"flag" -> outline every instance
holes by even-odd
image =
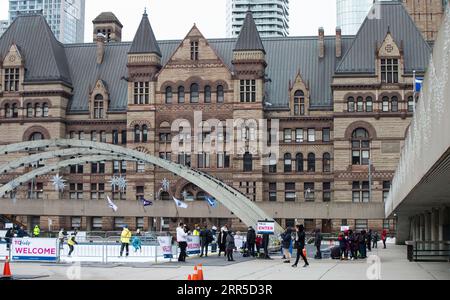
[[[174,202],[175,201],[177,207],[185,209],[189,208],[187,207],[189,206],[185,203],[179,200],[174,197],[173,198]]]
[[[424,79],[423,77],[416,77],[415,82],[415,92],[417,93],[421,92]]]
[[[151,206],[153,205],[153,202],[145,199],[144,197],[141,197],[141,202],[144,207]]]
[[[205,199],[212,208],[217,208],[217,200],[209,196],[208,196],[206,197],[205,198]]]
[[[119,211],[118,210],[118,208],[112,201],[109,197],[110,196],[107,196],[108,206],[110,208],[115,212]]]

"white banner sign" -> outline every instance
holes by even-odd
[[[258,222],[257,227],[257,234],[268,234],[273,235],[275,232],[275,222],[269,222],[265,221],[263,222]]]
[[[350,226],[341,226],[341,232],[345,232],[350,230]]]
[[[187,239],[187,254],[191,255],[194,254],[200,254],[200,247],[201,249],[200,242],[200,237],[198,236],[188,236]]]
[[[11,246],[11,257],[13,261],[43,261],[47,262],[49,261],[54,262],[58,260],[58,244],[57,239],[33,238],[27,238],[21,239],[13,238]]]
[[[158,238],[159,245],[163,253],[165,259],[173,258],[172,247],[172,237],[170,236],[164,236],[162,237],[158,237],[157,240]]]

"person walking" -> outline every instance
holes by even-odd
[[[123,255],[124,250],[126,250],[126,257],[130,256],[129,255],[129,248],[130,242],[132,235],[131,231],[129,230],[127,225],[126,224],[123,228],[123,230],[120,237],[121,243],[120,257],[124,256]]]
[[[287,264],[291,263],[291,257],[290,248],[292,240],[292,230],[291,228],[287,228],[285,232],[282,235],[282,244],[283,254],[285,259],[284,263],[288,263]]]
[[[5,235],[5,239],[7,246],[7,251],[9,251],[11,246],[12,240],[14,237],[14,230],[13,228],[9,228],[6,233]]]
[[[383,249],[387,249],[386,243],[387,239],[387,230],[383,230],[381,238],[383,243]]]
[[[136,254],[139,250],[142,254],[142,246],[141,235],[142,237],[140,230],[138,229],[135,236],[133,237],[132,241],[132,245]]]
[[[222,252],[226,253],[226,240],[228,233],[228,226],[226,225],[221,228],[218,238],[219,248],[219,252],[218,256],[220,257]]]
[[[79,244],[78,243],[76,240],[76,235],[72,234],[74,235],[72,235],[68,238],[68,242],[67,243],[69,247],[69,250],[68,257],[72,257],[71,256],[74,251],[74,246]]]
[[[65,228],[61,228],[61,229],[58,234],[59,246],[60,249],[63,249],[64,243],[64,241],[68,234],[67,233],[64,229]]]
[[[209,244],[213,242],[213,238],[212,233],[208,228],[206,223],[203,228],[200,232],[200,238],[201,252],[200,257],[203,257],[205,253],[205,257],[208,257],[208,252]]]
[[[369,230],[367,234],[366,241],[367,239],[367,249],[370,253],[372,250],[372,246],[373,234],[372,230]]]
[[[317,252],[315,258],[316,259],[322,259],[322,256],[321,249],[323,237],[321,233],[320,229],[316,229],[315,236],[315,246],[317,250]]]
[[[295,264],[291,267],[297,268],[298,264],[301,256],[305,264],[304,268],[308,267],[309,265],[308,261],[306,257],[303,252],[305,248],[305,244],[306,236],[304,230],[305,230],[303,225],[297,225],[296,227],[295,242],[295,247],[297,251],[297,256]]]
[[[367,232],[364,230],[360,232],[359,239],[359,246],[360,258],[365,259],[367,258],[367,250]]]
[[[38,238],[40,235],[40,229],[38,225],[35,225],[34,229],[33,230],[33,236],[34,238]]]
[[[378,232],[375,232],[373,238],[373,243],[372,248],[373,248],[377,249],[378,247],[379,236]]]
[[[180,262],[184,262],[186,261],[186,257],[187,239],[188,233],[186,232],[185,227],[183,223],[180,223],[179,226],[176,231],[177,233],[177,240],[180,250],[180,254],[178,260]]]
[[[256,236],[256,232],[251,226],[248,228],[246,240],[247,241],[248,255],[255,257],[256,255],[255,250]]]
[[[231,232],[228,232],[226,239],[226,255],[229,262],[234,262],[233,253],[236,248],[235,244],[234,233],[230,231]]]

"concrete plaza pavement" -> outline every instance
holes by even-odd
[[[224,258],[215,256],[202,259],[193,258],[183,265],[176,262],[157,265],[141,263],[125,263],[105,265],[89,263],[56,265],[40,263],[15,263],[11,265],[13,275],[22,276],[42,276],[42,280],[62,280],[71,279],[94,280],[185,280],[189,274],[193,274],[193,266],[198,263],[203,263],[206,280],[365,280],[369,279],[367,275],[369,268],[374,268],[366,260],[350,261],[322,260],[310,260],[310,268],[302,269],[302,262],[297,270],[282,262],[281,257],[276,257],[272,260],[257,260],[241,257],[236,254],[237,262],[229,264]],[[450,280],[450,263],[415,262],[411,263],[406,258],[406,247],[390,245],[388,249],[375,249],[370,255],[379,256],[381,280]],[[370,274],[377,274],[377,269],[371,269]]]

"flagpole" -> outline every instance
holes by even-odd
[[[416,70],[414,70],[413,73],[413,115],[417,114],[416,113],[416,99],[417,95],[416,90],[417,90],[416,85],[417,84],[416,81]]]

